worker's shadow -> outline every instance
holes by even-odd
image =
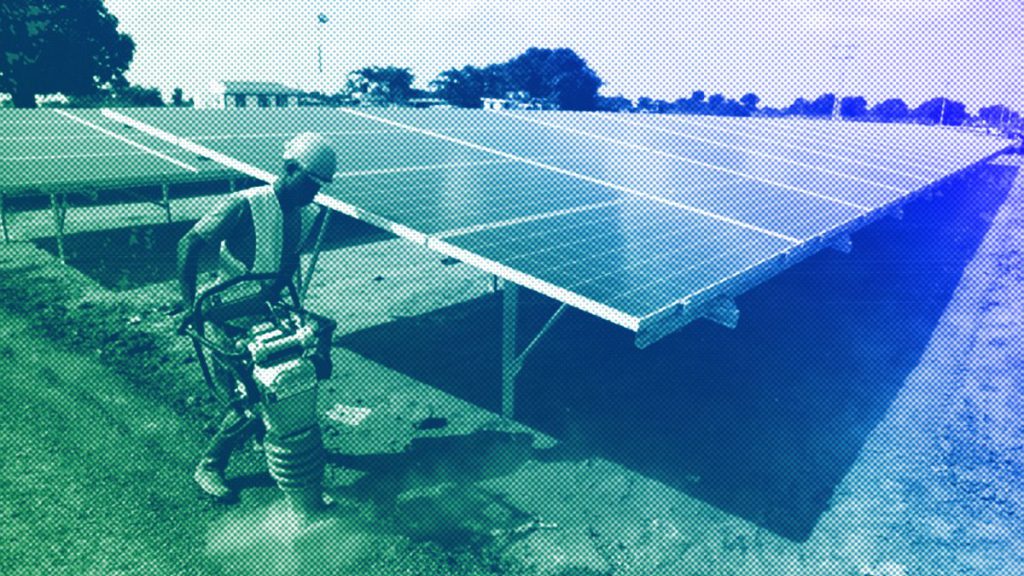
[[[327,464],[365,473],[351,484],[328,487],[328,492],[337,499],[369,505],[376,521],[384,524],[386,528],[414,539],[433,542],[449,547],[478,547],[498,539],[507,539],[528,534],[534,516],[514,504],[500,490],[481,487],[488,480],[512,475],[530,460],[550,461],[581,457],[581,453],[563,446],[547,449],[534,448],[532,434],[485,430],[480,430],[467,435],[416,438],[400,453],[357,455],[329,452]]]

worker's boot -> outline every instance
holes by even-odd
[[[203,492],[219,502],[233,501],[237,496],[235,492],[225,481],[225,471],[233,451],[244,443],[247,438],[262,435],[262,421],[257,418],[250,418],[230,409],[223,419],[217,432],[211,440],[203,457],[195,470],[194,479]]]
[[[221,502],[226,502],[232,500],[235,495],[233,490],[227,485],[224,474],[225,468],[221,463],[211,458],[207,457],[201,460],[197,466],[194,475],[194,479],[201,490],[215,500]]]

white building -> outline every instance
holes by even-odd
[[[197,99],[197,107],[214,108],[259,108],[282,107],[297,107],[301,91],[273,82],[225,81],[221,82],[213,82],[210,87],[210,91],[207,98],[201,100]]]
[[[533,98],[522,92],[517,93],[509,93],[506,98],[481,98],[483,108],[489,110],[550,110],[559,108],[553,102],[546,100],[537,98]]]

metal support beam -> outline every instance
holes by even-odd
[[[550,329],[567,308],[566,303],[561,303],[559,307],[520,354],[516,352],[516,340],[518,313],[518,294],[519,286],[506,280],[503,284],[503,329],[502,352],[502,415],[510,419],[514,418],[514,397],[515,381],[523,366],[526,359],[536,346],[540,340]]]
[[[740,312],[733,299],[729,297],[721,297],[711,302],[703,312],[702,317],[731,329],[735,329],[738,324]]]
[[[848,234],[844,234],[832,240],[831,248],[845,254],[849,254],[852,250],[852,240]]]
[[[314,249],[307,269],[305,275],[301,279],[300,287],[298,286],[300,306],[303,305],[306,299],[306,295],[310,287],[312,278],[314,272],[322,249],[322,245],[331,215],[334,212],[326,207],[320,207],[323,215]]]

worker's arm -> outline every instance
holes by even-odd
[[[230,195],[222,200],[215,209],[200,219],[186,235],[179,241],[177,249],[177,268],[180,292],[186,312],[191,311],[195,301],[197,288],[199,260],[202,252],[206,246],[217,246],[234,231],[240,219],[246,201],[237,195]]]
[[[191,311],[195,300],[199,258],[202,250],[208,243],[198,234],[194,230],[190,230],[178,243],[177,254],[177,265],[179,285],[182,299],[185,310]]]

